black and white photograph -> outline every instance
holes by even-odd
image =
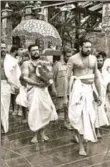
[[[110,0],[53,0],[48,1],[44,0],[37,1],[33,0],[13,0],[5,1],[1,0],[1,88],[1,167],[110,167]]]

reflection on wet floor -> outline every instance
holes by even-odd
[[[29,124],[21,124],[22,118],[18,116],[11,116],[10,114],[10,129],[8,134],[6,135],[2,135],[1,140],[2,150],[2,157],[1,166],[4,167],[110,167],[110,127],[105,127],[101,128],[102,134],[102,139],[98,141],[100,142],[94,143],[88,143],[88,150],[89,156],[85,157],[79,156],[78,153],[78,145],[72,141],[73,135],[74,135],[74,131],[69,131],[65,129],[63,125],[63,121],[61,120],[55,123],[50,123],[50,124],[47,128],[47,133],[50,139],[48,142],[39,141],[39,143],[35,144],[30,143],[33,133],[29,130],[28,125]]]

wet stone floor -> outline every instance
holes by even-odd
[[[72,139],[73,139],[74,131],[69,131],[63,127],[65,126],[61,117],[58,122],[54,123],[50,123],[50,124],[46,129],[48,135],[50,139],[48,142],[39,141],[39,143],[35,144],[30,143],[33,133],[29,130],[28,125],[29,124],[24,124],[21,122],[22,118],[18,116],[14,116],[10,115],[10,129],[8,134],[6,135],[2,135],[1,140],[2,157],[1,166],[4,167],[110,167],[110,127],[106,128],[106,127],[101,128],[102,137],[101,141],[100,139],[97,143],[88,143],[88,153],[89,155],[85,157],[81,156],[78,155],[78,144],[75,143]]]

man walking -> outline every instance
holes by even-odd
[[[101,138],[100,129],[99,129],[100,127],[105,125],[109,125],[109,121],[108,121],[105,109],[106,99],[106,86],[107,88],[105,76],[103,75],[102,70],[104,62],[106,55],[107,54],[103,51],[99,51],[101,52],[98,52],[96,56],[97,58],[97,62],[99,77],[101,85],[102,95],[102,104],[99,106],[97,106],[97,99],[96,102],[96,120],[95,124],[97,136],[99,138]],[[97,91],[95,90],[96,91],[96,95],[97,95]]]
[[[27,85],[27,94],[29,111],[28,118],[28,123],[30,128],[35,134],[31,142],[35,143],[38,142],[38,132],[40,132],[41,138],[41,139],[46,140],[50,139],[46,136],[45,131],[45,127],[52,119],[54,114],[56,114],[56,118],[54,119],[57,119],[57,116],[54,105],[53,105],[52,101],[48,92],[48,89],[44,83],[40,81],[36,74],[36,69],[40,60],[39,51],[39,50],[38,46],[34,45],[30,45],[28,48],[30,55],[30,60],[24,62],[22,66],[22,78]]]
[[[82,155],[87,155],[87,153],[85,149],[83,141],[90,141],[95,142],[97,141],[97,137],[95,131],[95,120],[96,118],[95,111],[93,103],[94,102],[93,95],[93,91],[92,87],[93,83],[95,83],[99,97],[98,100],[100,106],[101,102],[101,88],[98,74],[97,69],[97,61],[95,56],[91,55],[91,51],[92,45],[90,41],[86,39],[83,39],[80,44],[80,52],[76,54],[70,58],[67,64],[68,88],[69,87],[70,94],[69,99],[69,106],[68,108],[69,118],[72,125],[76,130],[78,138],[79,144],[79,154]],[[73,73],[73,76],[70,75]]]

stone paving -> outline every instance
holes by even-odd
[[[78,155],[78,144],[72,141],[74,133],[74,131],[68,131],[68,130],[64,128],[63,121],[62,119],[59,119],[59,121],[55,123],[50,123],[50,124],[47,128],[47,133],[50,139],[48,142],[39,141],[39,143],[35,144],[33,144],[30,142],[33,134],[29,129],[27,124],[23,124],[22,122],[22,118],[18,116],[11,116],[10,114],[10,129],[8,134],[6,135],[2,135],[1,138],[1,150],[2,154],[1,159],[2,157],[1,166],[4,167],[110,167],[110,127],[105,128],[105,127],[101,128],[102,135],[102,139],[100,140],[96,143],[88,143],[88,153],[89,155],[85,157],[81,156]]]

